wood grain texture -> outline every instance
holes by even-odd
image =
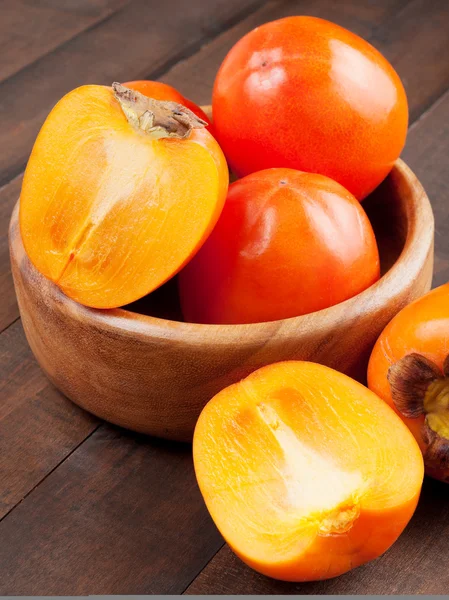
[[[134,430],[171,439],[190,440],[200,412],[205,403],[220,390],[260,367],[280,360],[303,359],[322,363],[363,380],[370,351],[383,328],[401,308],[430,289],[433,261],[433,216],[427,197],[413,173],[399,160],[389,177],[364,204],[376,232],[384,275],[381,280],[357,296],[341,304],[309,315],[267,323],[245,325],[215,326],[168,321],[119,309],[107,311],[89,309],[71,300],[32,266],[23,249],[18,226],[18,210],[14,212],[10,231],[13,274],[23,325],[30,345],[41,367],[58,389],[83,408],[104,419]]]
[[[220,546],[222,542],[202,503],[193,472],[190,447],[141,438],[108,426],[102,426],[31,494],[0,523],[0,595],[164,594],[182,592]]]
[[[414,0],[390,20],[386,27],[378,29],[370,39],[371,43],[381,51],[393,65],[402,79],[409,100],[410,122],[412,123],[444,93],[449,88],[449,64],[447,58],[449,51],[449,37],[447,33],[449,18],[449,3],[442,1]]]
[[[53,106],[65,93],[78,86],[90,83],[110,85],[114,81],[123,81],[156,75],[187,53],[194,51],[196,47],[260,3],[253,0],[190,0],[187,11],[183,0],[175,0],[153,4],[143,0],[135,0],[96,27],[87,30],[0,84],[0,147],[8,148],[8,153],[0,153],[0,186],[20,173],[24,166],[35,138],[44,120]]]
[[[1,4],[0,37],[0,55],[3,59],[0,63],[0,81],[6,79],[87,28],[97,24],[125,5],[129,0],[57,0],[41,0],[37,2],[32,2],[25,0],[3,0]]]
[[[435,264],[433,285],[437,286],[449,281],[449,91],[412,127],[409,133],[408,140],[404,155],[420,178],[431,200],[435,218]]]
[[[22,183],[22,176],[19,176],[0,190],[0,288],[1,292],[0,313],[0,333],[10,325],[19,315],[12,277],[10,264],[8,242],[8,229],[10,217],[14,206],[19,196]]]
[[[50,384],[36,363],[24,335],[21,322],[17,321],[0,336],[0,520],[11,509],[97,427],[98,421],[65,398]]]
[[[449,553],[449,485],[428,479],[425,483],[417,511],[403,534],[390,550],[378,559],[337,578],[320,582],[297,584],[276,581],[258,574],[250,569],[233,554],[228,546],[224,546],[187,590],[186,595],[218,594],[350,594],[447,594],[449,587],[449,571],[440,565],[446,564]]]

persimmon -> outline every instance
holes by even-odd
[[[359,202],[339,184],[324,176],[287,169],[269,169],[244,177],[230,185],[224,209],[214,230],[199,252],[181,273],[179,278],[181,305],[186,321],[223,324],[269,321],[301,315],[331,306],[347,299],[366,289],[379,279],[379,255],[373,230],[367,216]]]
[[[31,261],[40,272],[58,285],[67,296],[91,307],[110,308],[127,304],[149,293],[173,276],[197,251],[215,225],[225,200],[228,182],[228,169],[223,153],[215,140],[204,127],[206,123],[180,104],[155,100],[115,83],[112,88],[92,85],[77,88],[62,98],[48,116],[35,142],[25,173],[20,200],[20,228],[25,249]]]
[[[408,123],[408,108],[406,95],[399,77],[389,62],[369,43],[342,27],[318,18],[306,16],[292,16],[262,25],[244,36],[229,52],[222,64],[216,78],[213,93],[213,116],[216,135],[233,170],[240,176],[271,167],[288,167],[329,176],[339,182],[360,200],[367,196],[388,174],[404,146]]]
[[[390,408],[371,391],[348,377],[324,366],[305,362],[285,362],[271,365],[258,370],[242,381],[223,390],[208,403],[200,415],[194,434],[193,453],[196,476],[207,507],[220,532],[236,554],[251,567],[268,576],[291,581],[319,580],[334,577],[381,555],[395,542],[413,514],[418,500],[423,478],[423,461],[419,447],[407,428]]]
[[[449,482],[449,283],[435,289],[402,309],[385,328],[374,347],[368,366],[368,386],[394,409],[410,429],[422,450],[427,474],[435,478]]]
[[[158,100],[173,101],[186,107],[192,111],[195,115],[206,122],[209,129],[211,126],[210,119],[200,107],[190,100],[185,97],[173,87],[162,82],[147,80],[137,80],[135,81],[126,82],[122,85],[126,87],[137,91],[148,97]]]

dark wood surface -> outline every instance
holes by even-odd
[[[260,593],[449,593],[449,526],[449,487],[428,480],[416,516],[395,546],[380,559],[333,581],[302,585],[279,583],[255,574],[234,557],[223,543],[207,514],[195,484],[189,446],[166,443],[134,435],[96,420],[67,401],[48,383],[33,358],[25,340],[12,287],[6,236],[9,216],[20,191],[21,175],[34,138],[49,109],[67,90],[84,83],[107,83],[119,79],[157,78],[176,85],[182,93],[201,103],[209,100],[215,70],[231,45],[244,33],[261,22],[290,14],[313,14],[336,21],[371,40],[394,65],[403,79],[410,100],[411,126],[404,157],[426,188],[436,216],[436,248],[434,286],[449,280],[449,3],[440,0],[300,0],[264,2],[251,0],[200,0],[160,2],[149,0],[46,0],[39,2],[4,0],[1,5],[0,34],[0,217],[0,490],[0,594],[29,594]]]

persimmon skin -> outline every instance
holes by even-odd
[[[393,411],[365,387],[344,375],[321,365],[298,361],[290,361],[267,366],[217,394],[202,411],[194,431],[193,454],[196,477],[207,507],[216,525],[231,548],[246,564],[264,575],[287,581],[311,581],[336,577],[381,555],[395,542],[412,516],[418,501],[424,473],[422,456],[414,438]]]
[[[410,429],[424,454],[428,446],[423,438],[424,415],[414,418],[407,418],[398,411],[393,401],[387,375],[390,367],[405,356],[413,353],[417,353],[432,361],[439,369],[443,368],[444,361],[449,352],[449,282],[435,289],[408,305],[399,312],[386,327],[378,339],[372,352],[368,367],[368,387],[391,406]],[[426,466],[426,473],[437,479],[449,482],[449,468],[437,469]]]
[[[326,175],[339,182],[361,201],[386,177],[405,144],[408,122],[408,105],[403,85],[390,63],[365,40],[333,23],[315,17],[295,16],[264,24],[244,36],[230,51],[221,66],[216,78],[213,93],[213,119],[217,138],[233,170],[240,176],[271,167],[287,167]]]
[[[197,104],[186,98],[178,91],[173,87],[162,82],[147,80],[137,80],[124,83],[124,86],[137,91],[149,97],[159,100],[173,101],[187,107],[199,117],[208,123],[208,128],[210,131],[211,123],[209,118],[206,114]]]
[[[347,190],[327,177],[288,169],[269,169],[248,176],[231,184],[224,209],[213,232],[199,252],[180,274],[179,280],[181,304],[185,319],[192,322],[226,324],[246,323],[270,321],[307,314],[339,303],[363,291],[379,279],[379,256],[373,229],[361,205]]]
[[[40,272],[59,286],[67,296],[87,306],[98,308],[112,308],[125,305],[151,292],[177,273],[202,245],[217,221],[226,197],[228,181],[228,167],[219,145],[206,129],[193,129],[186,139],[167,137],[156,139],[131,125],[110,87],[90,85],[75,89],[61,99],[48,116],[36,140],[25,172],[20,199],[20,230],[25,249],[31,261]]]

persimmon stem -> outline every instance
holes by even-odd
[[[154,139],[170,137],[184,139],[188,137],[193,129],[206,127],[207,123],[195,115],[192,111],[180,104],[172,101],[163,101],[150,98],[137,91],[129,89],[115,81],[112,86],[115,97],[119,103],[129,123],[137,130],[142,131]]]

